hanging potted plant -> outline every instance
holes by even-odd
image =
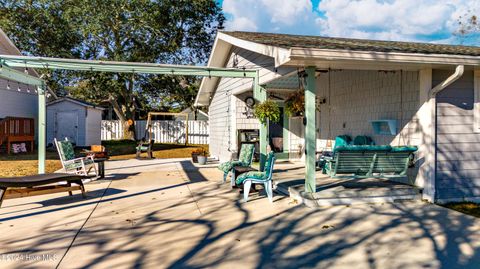
[[[288,116],[293,117],[301,116],[302,117],[304,116],[305,108],[305,101],[304,90],[300,89],[289,95],[285,101],[285,112]]]
[[[207,160],[209,153],[207,150],[203,150],[203,148],[201,152],[198,156],[198,163],[201,165],[205,165],[207,162]]]
[[[254,114],[256,118],[260,121],[260,123],[268,125],[269,122],[279,122],[280,118],[280,109],[277,103],[271,100],[267,100],[263,102],[254,106]]]

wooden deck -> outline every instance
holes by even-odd
[[[34,148],[35,128],[34,123],[34,119],[29,118],[11,117],[6,117],[0,121],[0,146],[5,146],[7,154],[11,154],[11,149],[12,143],[21,142],[25,142],[30,147],[26,149],[32,152]]]

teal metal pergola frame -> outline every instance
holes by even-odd
[[[172,65],[149,63],[102,61],[38,57],[6,55],[0,55],[0,78],[36,86],[38,95],[38,173],[45,173],[46,147],[46,83],[41,79],[15,69],[16,68],[39,68],[44,69],[81,71],[102,72],[127,73],[159,74],[170,75],[213,77],[244,78],[253,78],[254,97],[261,102],[267,99],[266,91],[259,84],[259,74],[258,70],[250,70],[227,68],[219,68],[200,66],[176,65]],[[260,134],[260,152],[263,159],[266,155],[267,139],[266,126],[261,125]]]

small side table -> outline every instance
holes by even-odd
[[[105,176],[105,160],[106,162],[107,158],[94,158],[94,162],[98,164],[99,175],[99,179],[103,179]]]

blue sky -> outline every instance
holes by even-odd
[[[479,13],[480,9],[480,1],[476,0],[216,0],[222,7],[227,18],[226,30],[235,30],[282,33],[315,35],[390,40],[431,42],[438,43],[464,43],[475,44],[476,40],[464,41],[451,34],[458,29],[458,19],[466,14]]]

